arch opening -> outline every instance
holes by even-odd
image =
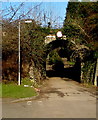
[[[47,47],[46,50],[46,76],[49,77],[58,77],[71,79],[76,81],[80,82],[81,72],[81,61],[79,57],[77,56],[75,60],[73,61],[75,62],[70,61],[70,57],[73,51],[68,48],[68,41],[64,40],[57,40],[53,41],[46,46]]]

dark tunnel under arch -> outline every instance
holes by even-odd
[[[70,49],[70,47],[69,47],[69,41],[67,40],[60,39],[60,40],[55,40],[47,44],[46,44],[46,46],[45,46],[45,69],[46,69],[46,59],[47,59],[48,54],[55,49],[60,47],[63,47],[66,48],[67,51],[66,52],[65,54],[67,54],[67,56],[66,57],[67,59],[70,59],[70,57],[73,52],[73,50]],[[73,68],[73,72],[77,73],[78,74],[78,77],[74,79],[77,79],[76,81],[80,82],[80,76],[81,76],[81,61],[79,57],[79,55],[77,55],[78,57],[76,58],[76,64],[75,64],[75,67]],[[69,71],[70,72],[70,70]],[[68,72],[68,71],[67,71]],[[68,73],[69,74],[69,73]],[[73,75],[74,76],[74,75]],[[64,77],[64,76],[63,77]],[[65,76],[66,77],[66,76]],[[70,77],[70,76],[69,76]]]

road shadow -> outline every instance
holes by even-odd
[[[47,77],[55,77],[68,78],[78,82],[80,82],[80,77],[81,73],[80,69],[74,66],[75,67],[71,67],[58,70],[55,70],[51,69],[53,70],[48,70],[46,71]]]

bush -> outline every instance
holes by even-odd
[[[54,66],[51,67],[55,70],[59,70],[64,69],[64,65],[62,60],[58,53],[59,49],[56,49],[52,51],[49,55],[49,64]]]
[[[31,24],[22,24],[21,27],[21,46],[21,76],[27,77],[28,73],[28,70],[24,73],[23,69],[26,67],[23,68],[23,64],[23,63],[29,65],[31,64],[31,61],[33,61],[35,65],[36,68],[41,71],[43,68],[42,63],[43,65],[44,59],[43,60],[44,48],[44,39],[46,35],[49,31],[48,29],[46,33],[46,29],[44,29],[33,20]],[[16,22],[9,23],[11,22],[7,21],[3,21],[3,32],[6,32],[6,34],[7,35],[3,36],[3,44],[2,48],[3,60],[3,79],[10,81],[14,81],[17,82],[18,70],[18,27],[17,29],[18,24],[18,20],[16,20]],[[15,56],[16,54],[16,57],[12,57]],[[22,20],[21,22],[23,22]]]
[[[58,63],[56,62],[58,61],[62,61],[62,60],[58,53],[58,52],[57,48],[56,50],[51,51],[49,55],[49,63],[50,65]]]

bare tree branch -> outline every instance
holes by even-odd
[[[8,20],[11,21],[18,11],[24,4],[24,1],[23,4],[22,2],[16,10],[15,9],[13,14],[12,17]]]

